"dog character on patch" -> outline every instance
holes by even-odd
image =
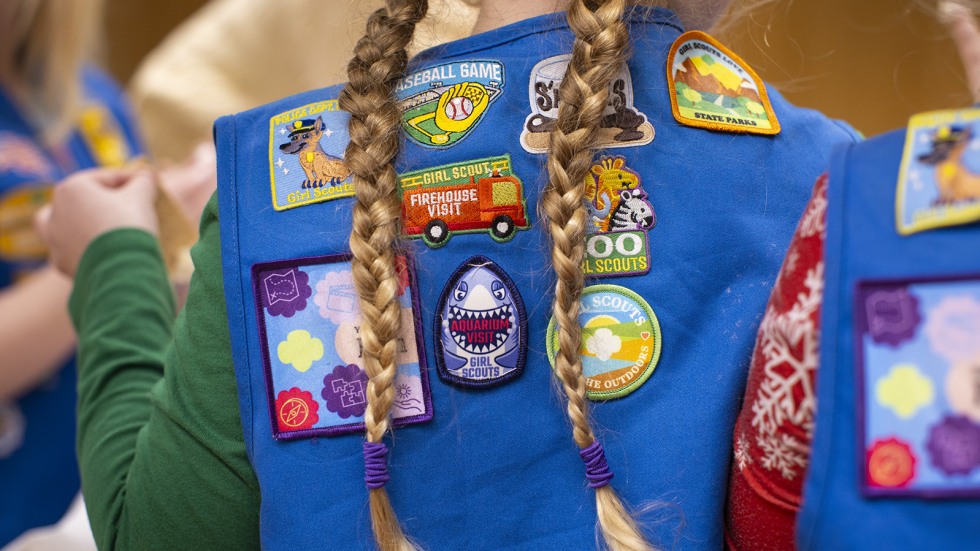
[[[302,189],[322,187],[326,184],[337,184],[347,178],[351,172],[342,159],[328,154],[323,149],[320,144],[320,140],[326,127],[321,116],[314,120],[306,119],[294,122],[289,136],[290,142],[280,145],[280,150],[284,153],[298,156],[300,164],[306,175],[306,179],[302,185]]]
[[[939,195],[935,201],[936,206],[980,199],[980,175],[967,168],[963,162],[963,156],[967,151],[973,137],[972,129],[955,126],[943,126],[937,130],[932,139],[932,150],[918,157],[920,162],[934,167],[934,175]]]

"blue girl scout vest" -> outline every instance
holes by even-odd
[[[9,99],[0,90],[0,288],[8,287],[45,263],[48,252],[33,231],[33,214],[50,199],[51,186],[72,172],[89,167],[119,165],[140,150],[129,112],[115,83],[102,73],[89,69],[83,75],[86,102],[76,129],[65,144],[56,150],[49,150],[38,142],[36,134]],[[0,403],[0,504],[0,547],[28,529],[54,523],[63,515],[80,486],[75,450],[75,429],[76,377],[74,360],[70,360],[51,380],[14,402]],[[37,341],[26,345],[44,346],[42,335]]]
[[[846,149],[834,155],[829,178],[826,253],[826,287],[823,305],[816,427],[802,510],[797,520],[800,549],[975,549],[980,521],[980,270],[980,110],[930,112],[913,117],[907,133],[894,132]]]
[[[549,327],[553,280],[549,244],[536,204],[546,181],[544,154],[573,37],[561,13],[534,18],[419,53],[396,91],[402,113],[403,147],[399,160],[404,236],[411,252],[399,265],[403,319],[393,415],[388,493],[407,532],[431,549],[586,549],[595,547],[595,498],[586,481],[548,358],[556,337]],[[586,180],[593,228],[589,230],[581,322],[584,328],[583,357],[595,422],[619,491],[629,504],[659,503],[648,526],[650,540],[682,549],[720,548],[731,432],[757,326],[775,274],[812,185],[834,145],[856,139],[853,131],[773,95],[763,109],[757,83],[733,79],[752,100],[706,91],[682,99],[715,117],[768,126],[777,114],[783,130],[775,136],[712,131],[676,122],[666,72],[668,51],[683,32],[676,15],[663,10],[643,10],[629,17],[635,54],[613,83],[602,131],[603,148]],[[246,448],[261,484],[261,542],[266,549],[324,546],[330,549],[373,549],[361,450],[366,376],[360,364],[359,309],[347,258],[353,187],[341,157],[347,142],[346,115],[337,107],[338,86],[299,95],[216,122],[224,280]],[[731,60],[699,40],[681,56],[696,54],[706,72],[730,83],[732,74],[710,66]]]

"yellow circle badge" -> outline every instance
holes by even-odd
[[[658,320],[649,304],[640,296],[631,290],[618,285],[595,285],[584,288],[578,322],[582,325],[582,343],[579,351],[583,361],[583,371],[587,379],[587,397],[592,400],[606,400],[625,396],[635,391],[649,379],[657,365],[661,350],[661,333]],[[558,346],[558,337],[555,321],[552,317],[547,330],[547,352],[553,368]]]

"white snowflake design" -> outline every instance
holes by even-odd
[[[815,396],[811,374],[817,368],[818,339],[817,328],[811,317],[820,307],[823,292],[824,266],[822,261],[808,271],[804,281],[805,291],[798,294],[795,302],[788,312],[777,314],[771,305],[760,327],[761,350],[764,360],[764,377],[751,408],[753,415],[751,425],[757,429],[756,443],[765,455],[759,463],[768,470],[779,470],[784,478],[792,480],[807,463],[807,447],[791,436],[783,434],[777,435],[777,430],[786,423],[801,427],[809,437],[812,433],[815,407]],[[794,393],[801,397],[798,402]]]
[[[745,469],[748,465],[754,463],[748,451],[748,442],[744,433],[740,433],[735,444],[734,455],[737,467],[740,471]]]
[[[825,233],[826,223],[826,212],[828,204],[825,190],[812,197],[809,205],[801,220],[799,228],[799,238],[806,238]]]

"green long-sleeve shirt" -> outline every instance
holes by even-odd
[[[86,251],[77,273],[69,309],[79,335],[79,367],[78,448],[84,495],[99,549],[137,549],[258,549],[259,486],[245,453],[222,284],[217,203],[213,196],[202,218],[200,242],[191,250],[196,270],[191,282],[187,304],[174,323],[174,304],[157,240],[145,232],[131,229],[117,230],[97,238]]]

